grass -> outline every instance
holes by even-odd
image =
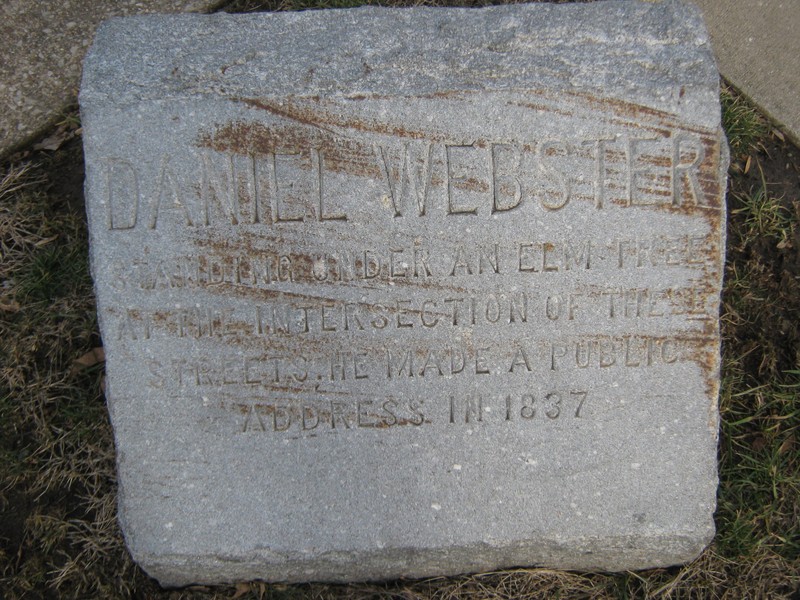
[[[736,156],[747,153],[755,149],[760,141],[764,138],[768,131],[768,125],[763,116],[743,97],[735,92],[730,86],[722,84],[720,94],[720,101],[722,109],[722,124],[727,136],[732,155]]]
[[[741,243],[746,246],[754,243],[757,239],[774,240],[778,248],[786,245],[794,234],[793,222],[789,208],[782,202],[782,198],[774,196],[771,192],[762,172],[760,184],[746,192],[740,192],[733,195],[736,208],[731,209],[734,215],[742,215],[743,219],[739,233]]]
[[[4,283],[0,292],[0,450],[0,507],[4,511],[0,531],[1,586],[9,597],[37,597],[42,590],[70,589],[113,596],[117,588],[103,572],[114,572],[119,562],[119,539],[114,530],[114,461],[112,437],[99,384],[102,373],[100,365],[79,371],[72,368],[73,360],[99,342],[88,268],[85,222],[78,189],[64,195],[63,169],[74,169],[81,156],[77,140],[59,160],[45,157],[42,162],[5,166],[0,187],[0,279]],[[113,546],[117,554],[105,551]]]
[[[800,560],[800,539],[797,527],[797,500],[800,495],[800,466],[797,455],[797,442],[800,414],[797,399],[800,388],[800,371],[788,371],[780,380],[736,392],[736,386],[726,385],[722,395],[723,421],[721,476],[727,483],[721,490],[717,518],[722,525],[715,544],[725,555],[733,557],[753,557],[763,553],[773,554],[793,562]]]
[[[0,512],[0,597],[12,599],[36,598],[292,599],[296,598],[477,599],[491,598],[676,599],[799,598],[800,592],[800,292],[796,275],[788,271],[797,255],[798,189],[775,184],[769,165],[783,167],[794,149],[772,135],[766,121],[731,89],[723,89],[724,124],[736,159],[731,172],[728,258],[721,320],[724,346],[721,398],[720,480],[716,540],[694,563],[680,567],[614,574],[562,572],[544,569],[521,569],[459,577],[343,586],[315,584],[291,586],[254,583],[163,592],[130,561],[115,521],[115,474],[113,440],[102,394],[102,362],[74,362],[100,345],[87,263],[85,222],[80,187],[82,165],[79,140],[72,140],[55,152],[32,152],[24,160],[0,167]],[[59,125],[77,131],[79,124],[74,114]]]

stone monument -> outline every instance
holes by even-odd
[[[341,581],[452,574],[522,565],[617,570],[670,565],[693,559],[714,536],[719,352],[718,309],[724,251],[726,144],[720,125],[718,76],[698,10],[679,2],[612,1],[575,5],[518,5],[478,9],[378,8],[237,16],[159,16],[112,19],[102,26],[86,61],[81,92],[92,265],[107,361],[107,396],[118,452],[120,521],[133,557],[165,586],[259,579],[274,581]]]

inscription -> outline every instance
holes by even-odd
[[[554,342],[549,343],[550,367],[552,371],[575,369],[597,368],[601,369],[612,368],[642,368],[660,364],[667,365],[677,362],[681,356],[683,345],[680,340],[671,338],[657,338],[633,336],[627,336],[621,339],[608,338],[578,340],[570,343]],[[520,355],[524,357],[523,350],[519,349]],[[530,370],[526,362],[525,367]]]
[[[242,433],[279,433],[297,431],[305,433],[334,432],[338,430],[381,429],[403,426],[420,426],[426,422],[425,412],[425,400],[421,399],[404,400],[389,397],[378,399],[335,400],[310,402],[289,401],[270,403],[247,403],[235,402],[230,405],[243,416],[238,430]]]
[[[709,248],[715,246],[708,236],[686,236],[677,237],[659,236],[645,238],[615,239],[602,243],[586,239],[551,240],[539,241],[533,240],[487,244],[370,248],[354,250],[340,249],[324,249],[308,252],[283,252],[271,250],[238,253],[234,251],[161,257],[145,255],[127,262],[117,261],[111,264],[111,285],[118,290],[132,289],[148,291],[187,288],[191,289],[228,287],[247,289],[270,289],[293,283],[334,283],[393,281],[423,282],[438,277],[442,287],[467,278],[494,278],[498,275],[553,276],[553,274],[580,271],[620,271],[679,268],[698,269],[710,268],[713,261]]]
[[[542,423],[591,418],[588,390],[535,390],[514,395],[480,395],[452,396],[427,399],[407,399],[391,396],[324,400],[278,399],[271,401],[212,400],[203,396],[202,405],[231,412],[238,416],[235,426],[237,432],[243,434],[274,434],[312,436],[320,434],[343,433],[361,430],[384,430],[402,427],[442,426],[446,427],[489,426],[508,424]]]
[[[472,426],[580,427],[599,404],[598,393],[562,382],[614,379],[631,369],[659,374],[683,362],[705,360],[705,347],[713,343],[719,298],[703,282],[718,273],[716,229],[697,228],[684,235],[642,234],[620,227],[621,211],[648,209],[709,222],[719,209],[718,155],[709,136],[679,130],[640,135],[619,134],[593,139],[488,140],[405,137],[402,142],[368,141],[303,124],[273,128],[243,123],[223,124],[199,137],[188,158],[159,157],[149,164],[113,157],[101,163],[108,230],[144,234],[140,256],[110,263],[112,288],[137,299],[124,309],[106,309],[116,339],[150,346],[144,369],[146,386],[179,397],[201,395],[203,407],[236,416],[235,430],[244,435],[272,433],[298,437],[347,432]],[[608,236],[574,227],[573,213],[585,220],[587,209],[608,225]],[[183,355],[157,355],[164,339],[199,350]],[[174,250],[163,251],[159,229],[186,235]],[[382,395],[368,396],[378,383]]]
[[[449,396],[449,424],[483,422],[484,418],[491,420],[493,408],[501,404],[504,410],[503,417],[506,422],[531,420],[536,418],[554,420],[561,418],[581,418],[588,395],[588,390],[574,390],[566,391],[553,390],[542,392],[528,392],[518,395],[506,395],[500,398],[477,395],[460,398]]]
[[[168,390],[215,390],[244,391],[247,395],[259,390],[269,394],[276,391],[340,395],[342,389],[378,381],[406,386],[433,380],[472,379],[476,382],[499,378],[521,381],[533,376],[546,377],[554,372],[609,371],[624,369],[645,369],[669,367],[677,363],[696,360],[710,340],[705,338],[626,336],[617,337],[580,336],[569,340],[554,338],[528,342],[512,341],[509,348],[490,343],[435,343],[324,349],[320,351],[275,352],[212,358],[192,358],[180,357],[147,359],[142,379],[149,388]]]
[[[495,327],[535,330],[545,323],[563,322],[593,323],[627,320],[656,320],[679,316],[689,321],[709,321],[714,318],[712,296],[707,290],[692,287],[676,289],[655,289],[595,288],[583,293],[501,292],[461,296],[403,297],[381,304],[308,297],[295,300],[260,302],[248,306],[216,308],[199,305],[158,310],[129,307],[116,318],[116,339],[143,340],[168,337],[192,339],[209,338],[238,339],[249,338],[331,336],[342,333],[372,335],[408,330],[430,332],[446,329],[469,329]]]
[[[210,135],[202,136],[196,158],[198,176],[191,178],[175,169],[166,154],[155,168],[147,168],[121,157],[108,157],[101,161],[106,190],[107,227],[111,230],[155,229],[164,224],[192,227],[259,225],[269,227],[301,226],[307,222],[346,222],[351,219],[339,194],[338,170],[348,170],[352,174],[374,180],[370,197],[362,199],[375,209],[372,216],[424,218],[428,216],[514,218],[529,208],[543,214],[561,211],[577,200],[590,203],[597,211],[615,205],[622,207],[653,206],[719,208],[718,190],[709,188],[703,173],[716,173],[716,154],[707,157],[704,137],[676,130],[663,136],[639,138],[623,134],[601,139],[518,141],[473,140],[457,143],[418,141],[396,145],[374,144],[357,151],[359,170],[342,166],[340,155],[353,156],[352,146],[364,146],[357,140],[336,136],[326,140],[326,146],[298,145],[290,148],[242,149],[232,153],[231,145]]]

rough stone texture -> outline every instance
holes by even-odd
[[[719,349],[718,307],[724,248],[726,145],[719,126],[717,73],[699,13],[683,3],[608,2],[584,5],[522,5],[479,9],[365,9],[248,16],[161,16],[111,20],[101,28],[85,66],[81,95],[93,271],[107,359],[107,395],[118,448],[121,522],[133,557],[164,585],[245,580],[350,580],[438,575],[522,565],[619,570],[675,564],[695,557],[714,534]]]
[[[796,144],[800,145],[800,36],[797,31],[800,26],[800,2],[783,0],[730,0],[724,3],[713,0],[696,0],[706,19],[721,73],[729,81],[766,112],[774,121],[783,126]]]
[[[0,125],[0,158],[5,156],[34,137],[41,134],[76,101],[82,61],[92,39],[94,31],[103,20],[112,16],[159,12],[204,11],[221,4],[220,0],[59,0],[4,0],[0,5]]]

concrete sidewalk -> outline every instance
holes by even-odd
[[[45,133],[69,107],[76,104],[82,61],[98,25],[107,17],[152,12],[206,12],[228,2],[224,0],[1,0],[0,5],[0,109],[0,159]]]
[[[0,159],[45,133],[69,107],[76,104],[82,61],[99,23],[109,16],[150,12],[211,11],[229,0],[4,0],[0,8],[0,115]],[[800,142],[800,0],[696,0],[704,12],[721,72],[726,79],[763,109],[772,119],[782,126],[796,143]]]
[[[800,146],[800,0],[694,0],[703,12],[712,40],[713,49],[721,72],[730,83],[754,102]]]

